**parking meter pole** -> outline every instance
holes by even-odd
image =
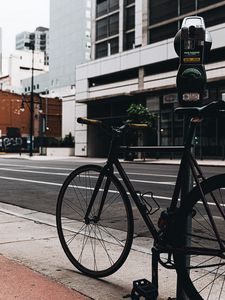
[[[179,66],[176,81],[179,105],[183,107],[192,107],[201,106],[203,102],[206,82],[206,75],[204,63],[204,60],[210,50],[212,41],[210,35],[206,30],[203,18],[196,16],[184,17],[181,28],[175,36],[174,44],[175,50],[179,57]],[[184,174],[182,174],[183,182],[181,193],[181,207],[183,204],[185,198],[192,186],[191,171],[187,161],[183,167],[182,170]],[[177,300],[184,300],[188,299],[183,290],[178,277],[177,288]],[[188,129],[190,119],[186,115],[184,122],[184,138],[186,141],[186,136]],[[187,222],[184,232],[187,230],[190,232],[192,226],[190,218]],[[189,257],[184,255],[184,261],[187,267],[190,262]],[[183,236],[183,245],[189,245],[190,241]]]
[[[183,178],[184,178],[181,191],[181,208],[183,204],[185,200],[184,200],[186,196],[193,186],[193,181],[190,168],[187,162],[185,161],[184,160],[183,173],[184,171]],[[187,300],[189,299],[186,295],[182,287],[182,285],[178,277],[177,284],[176,299],[183,300]],[[188,129],[190,118],[189,117],[185,117],[184,122],[184,132],[183,136],[186,141],[186,136]],[[187,219],[187,223],[185,224],[186,228],[184,231],[185,233],[186,229],[189,233],[190,232],[192,227],[192,222],[191,217]],[[190,261],[189,256],[185,255],[184,254],[184,258],[186,266],[190,265]],[[183,237],[185,245],[190,245],[190,240],[189,242],[188,238]]]

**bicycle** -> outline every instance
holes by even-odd
[[[213,116],[224,110],[225,103],[221,101],[216,101],[202,107],[195,107],[177,108],[178,112],[189,117],[189,127],[184,145],[179,147],[170,147],[172,151],[178,150],[182,152],[181,161],[170,206],[166,211],[162,212],[158,222],[158,229],[153,223],[151,219],[150,205],[140,193],[136,192],[118,158],[118,150],[125,147],[120,147],[120,137],[131,128],[145,128],[147,124],[127,124],[117,128],[105,126],[103,121],[80,118],[76,121],[82,124],[100,126],[111,138],[110,148],[106,164],[102,167],[95,165],[87,165],[79,167],[68,176],[63,184],[59,193],[56,212],[58,235],[65,253],[73,265],[79,270],[89,276],[96,277],[109,276],[118,270],[126,260],[132,245],[134,226],[133,214],[130,199],[134,202],[154,240],[154,246],[152,251],[153,282],[158,289],[158,276],[157,272],[158,262],[167,268],[175,268],[179,279],[185,292],[190,299],[225,299],[225,232],[224,228],[225,210],[225,174],[215,175],[207,180],[192,153],[192,142],[197,126],[203,118]],[[180,203],[179,199],[184,181],[187,165],[192,175],[195,185]],[[129,147],[134,151],[146,150],[145,147]],[[114,168],[118,171],[120,178],[115,175]],[[167,255],[166,261],[160,257]],[[187,226],[191,219],[192,226]]]

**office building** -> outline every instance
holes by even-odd
[[[44,27],[37,27],[35,31],[33,32],[24,31],[16,35],[16,50],[28,50],[30,49],[26,46],[26,42],[27,43],[33,42],[34,44],[35,50],[38,51],[44,52],[44,61],[45,65],[49,65],[49,29]]]
[[[225,62],[225,1],[179,0],[172,1],[166,0],[93,0],[92,17],[91,62],[78,65],[76,69],[76,110],[78,114],[93,118],[115,121],[124,116],[131,103],[140,103],[149,108],[156,117],[156,133],[154,141],[150,139],[151,144],[165,145],[182,144],[182,121],[174,113],[174,109],[178,104],[176,86],[176,77],[179,61],[173,45],[175,35],[179,29],[184,18],[191,15],[198,15],[203,17],[207,28],[211,34],[213,43],[211,53],[206,63],[208,82],[206,93],[206,97],[210,100],[221,98],[225,90],[224,72]],[[224,156],[224,133],[219,128],[225,128],[224,120],[214,119],[203,124],[197,133],[196,154],[203,156]],[[76,150],[76,155],[101,156],[106,154],[107,144],[103,139],[97,139],[98,133],[96,129],[85,126],[77,125],[75,130]]]
[[[91,0],[63,0],[50,0],[50,32],[49,55],[49,64],[50,68],[49,77],[49,90],[51,94],[62,98],[63,102],[63,113],[62,136],[70,132],[74,133],[75,107],[75,87],[76,65],[90,60],[90,49],[91,15]]]

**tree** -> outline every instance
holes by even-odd
[[[153,127],[154,120],[155,118],[153,114],[151,113],[149,109],[145,107],[141,104],[136,104],[134,103],[130,105],[130,106],[127,110],[129,120],[128,118],[127,122],[129,123],[133,122],[134,123],[145,123],[149,125],[149,127]]]

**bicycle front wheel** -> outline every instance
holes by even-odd
[[[225,221],[225,174],[221,174],[210,178],[202,182],[201,186],[204,194],[207,205],[204,205],[198,188],[196,187],[191,191],[186,200],[184,206],[179,212],[177,228],[185,228],[188,216],[191,224],[182,233],[185,237],[188,247],[196,251],[195,255],[191,255],[186,257],[180,253],[174,253],[175,266],[185,292],[190,299],[200,300],[204,299],[210,300],[225,299]],[[178,243],[178,247],[182,246],[181,242],[182,238],[178,233],[177,238],[181,240]],[[207,206],[212,214],[212,221],[207,212]],[[212,227],[214,222],[216,230]],[[217,250],[217,254],[212,252]]]
[[[58,198],[56,216],[58,233],[61,244],[68,258],[77,269],[86,274],[93,277],[104,277],[110,275],[119,269],[127,258],[132,244],[133,234],[133,216],[130,202],[124,188],[118,179],[113,175],[104,174],[101,184],[89,215],[89,222],[85,221],[85,215],[102,168],[94,165],[88,165],[80,167],[71,173],[65,181],[60,191]],[[99,211],[101,211],[99,219]]]

